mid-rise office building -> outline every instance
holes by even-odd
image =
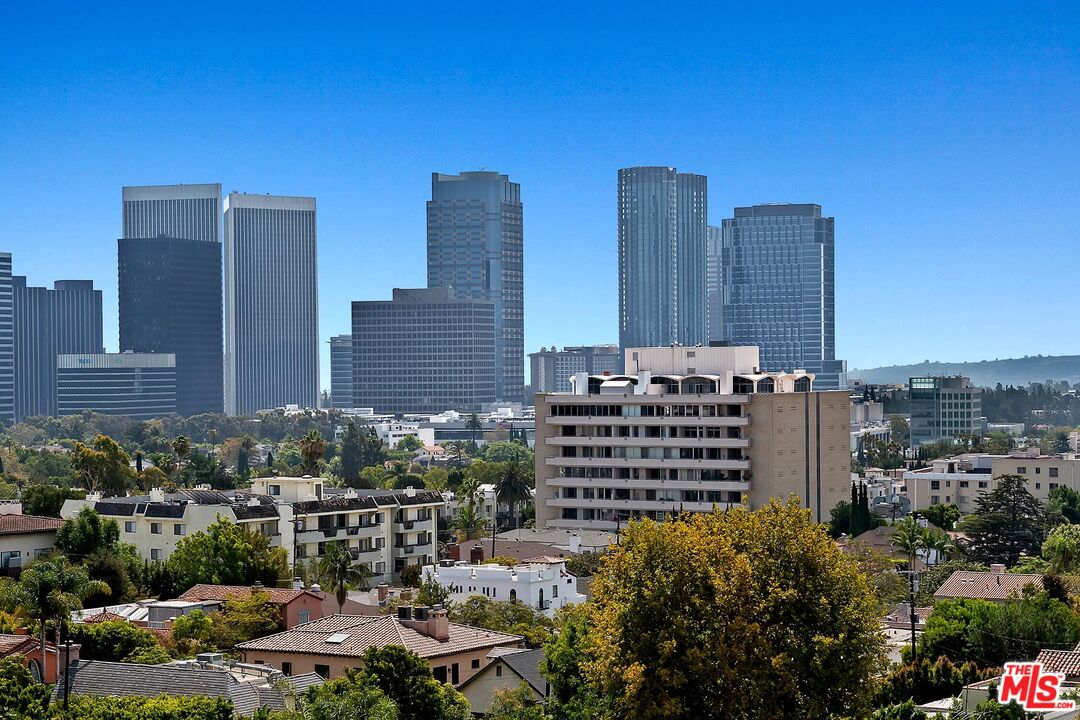
[[[599,345],[597,346],[566,346],[560,351],[553,346],[550,350],[544,349],[529,355],[531,367],[531,381],[534,392],[569,392],[571,388],[570,378],[576,373],[585,372],[591,375],[614,374],[622,368],[617,345]]]
[[[319,397],[319,355],[317,297],[316,239],[316,200],[311,197],[288,197],[231,193],[225,203],[224,263],[225,315],[225,402],[227,414],[234,415],[289,405],[316,409]]]
[[[352,335],[339,335],[331,337],[330,343],[331,381],[331,407],[340,409],[353,407],[352,388],[353,364]]]
[[[458,298],[492,302],[495,310],[496,372],[495,398],[500,401],[521,402],[524,394],[523,212],[519,184],[496,172],[465,172],[458,175],[432,174],[432,199],[427,204],[427,230],[428,288],[453,287]]]
[[[982,435],[981,388],[972,386],[969,378],[960,376],[910,378],[909,383],[911,440],[912,447],[966,434],[971,435]]]
[[[182,185],[129,186],[122,189],[123,209],[122,238],[155,238],[161,236],[217,243],[221,243],[221,184],[202,184]]]
[[[661,519],[673,511],[707,512],[743,504],[759,508],[771,499],[797,495],[816,521],[825,522],[836,503],[850,497],[849,394],[845,391],[814,391],[814,375],[803,372],[760,372],[757,347],[688,347],[626,348],[624,373],[616,375],[576,375],[570,393],[544,393],[536,395],[536,526],[609,530],[635,518]]]
[[[76,415],[85,410],[137,419],[150,419],[177,413],[177,382],[175,356],[171,354],[129,353],[89,353],[85,354],[61,354],[57,356],[56,395],[58,416]]]
[[[371,407],[382,413],[439,412],[445,410],[480,411],[483,405],[496,401],[496,314],[494,301],[459,298],[452,288],[395,289],[391,301],[356,301],[352,305],[353,375],[353,407]]]
[[[57,414],[56,393],[57,355],[71,353],[103,353],[102,293],[88,280],[55,281],[53,288],[28,286],[24,276],[14,276],[13,293],[15,344],[16,419],[21,420],[25,417]]]
[[[14,322],[14,311],[12,261],[12,253],[0,252],[0,420],[9,423],[14,422],[16,417]]]
[[[723,279],[721,297],[710,313],[723,335],[709,338],[739,344],[753,344],[760,348],[762,369],[770,371],[799,368],[815,374],[818,389],[846,388],[846,362],[835,359],[835,304],[834,217],[822,217],[820,205],[812,204],[774,204],[734,208],[734,217],[723,221],[721,254],[717,262]]]
[[[658,346],[680,343],[686,345],[704,344],[707,340],[706,290],[707,177],[681,172],[671,167],[634,167],[618,170],[618,267],[620,347]]]
[[[222,251],[220,242],[159,236],[143,238],[123,238],[118,241],[119,338],[120,352],[152,353],[171,353],[175,355],[178,392],[176,412],[185,416],[223,411],[222,281]]]

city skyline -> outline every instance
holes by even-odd
[[[527,215],[525,348],[617,342],[615,178],[618,168],[659,163],[710,177],[711,224],[716,225],[735,207],[769,202],[818,203],[837,219],[837,353],[852,369],[927,359],[972,360],[1019,355],[1080,353],[1080,338],[1055,330],[1069,310],[1067,263],[1043,262],[1071,251],[1079,149],[1071,140],[1080,108],[1076,95],[1078,26],[1075,7],[1036,13],[992,3],[973,15],[960,8],[829,8],[817,14],[775,12],[769,33],[737,33],[720,44],[709,28],[746,26],[759,18],[752,8],[681,10],[646,23],[636,12],[615,18],[596,6],[554,39],[508,38],[488,31],[489,46],[446,55],[435,40],[461,24],[447,8],[430,13],[345,11],[300,19],[271,9],[252,20],[252,38],[297,32],[299,41],[269,56],[248,37],[222,43],[232,9],[209,31],[187,16],[160,23],[152,7],[140,19],[159,29],[153,38],[125,33],[113,12],[79,9],[48,18],[42,8],[12,7],[0,73],[0,177],[9,189],[0,200],[0,246],[13,252],[30,285],[44,285],[59,277],[87,277],[103,290],[106,348],[117,349],[115,273],[108,248],[120,234],[114,198],[119,186],[212,179],[225,187],[317,196],[320,201],[320,329],[323,388],[329,387],[329,336],[349,331],[349,301],[425,284],[424,211],[431,173],[494,168],[521,183]],[[480,12],[474,19],[481,33],[514,21],[542,30],[556,26],[554,10]],[[659,38],[678,29],[685,52],[673,58]],[[898,332],[919,325],[920,343],[895,342]],[[170,58],[153,51],[163,42],[185,48]],[[406,24],[413,31],[405,37],[387,35],[385,27]],[[980,271],[958,276],[955,267],[976,262]],[[876,280],[903,297],[880,298]],[[57,53],[37,53],[47,34]],[[991,330],[1009,325],[1008,343]],[[977,315],[965,300],[980,296]],[[222,83],[224,67],[237,82]],[[918,279],[906,289],[897,278]]]

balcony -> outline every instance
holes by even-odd
[[[397,523],[407,530],[411,530],[414,529],[416,521],[408,520]]]
[[[537,602],[537,609],[542,611],[550,609],[551,604],[551,600],[542,600]]]
[[[554,446],[648,447],[703,447],[726,448],[750,448],[750,438],[705,438],[642,437],[560,436],[551,437],[546,440],[547,444]]]
[[[658,468],[691,469],[747,470],[751,468],[749,458],[737,459],[719,459],[715,460],[699,459],[665,458],[593,458],[571,457],[544,458],[547,466],[564,467]]]

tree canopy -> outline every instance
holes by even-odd
[[[1003,475],[997,478],[998,484],[992,491],[980,493],[976,501],[976,510],[965,519],[962,528],[967,538],[959,544],[968,557],[978,562],[1014,565],[1024,555],[1034,556],[1039,554],[1046,536],[1046,516],[1044,506],[1026,489],[1024,477],[1017,475]]]
[[[271,547],[268,538],[245,528],[225,518],[220,517],[206,530],[187,535],[181,540],[167,562],[181,592],[197,584],[251,585],[256,581],[273,588],[281,579],[289,576],[286,551],[279,547]]]

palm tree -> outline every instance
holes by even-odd
[[[219,432],[216,428],[212,428],[207,431],[207,438],[211,445],[211,454],[213,454],[215,449],[217,438],[218,440]]]
[[[947,557],[949,553],[953,552],[955,548],[949,536],[946,532],[938,530],[927,530],[922,544],[929,554],[936,552],[936,557],[935,565],[939,562],[941,557]]]
[[[318,430],[312,430],[299,441],[300,451],[304,459],[304,466],[309,474],[317,474],[323,456],[326,450],[326,444]]]
[[[495,485],[495,492],[498,500],[509,504],[514,520],[514,528],[518,526],[516,509],[517,505],[528,501],[531,497],[530,474],[524,465],[516,461],[504,462]]]
[[[909,556],[909,571],[915,571],[914,562],[919,551],[927,549],[927,532],[918,523],[914,516],[909,516],[896,524],[896,530],[892,539],[892,544]]]
[[[185,458],[187,458],[191,451],[191,444],[188,438],[182,434],[176,437],[172,443],[172,448],[178,459],[178,468],[183,465]]]
[[[362,589],[368,589],[367,581],[370,576],[370,572],[366,565],[354,565],[351,554],[343,544],[335,543],[328,547],[318,564],[317,573],[324,585],[324,589],[334,593],[339,606],[340,615],[350,587],[358,587]]]
[[[465,429],[471,433],[473,443],[476,444],[479,434],[482,430],[483,426],[481,421],[476,413],[470,415],[465,424]]]
[[[477,539],[483,535],[484,529],[484,521],[474,504],[466,504],[459,507],[455,513],[450,523],[450,528],[454,530],[459,542]]]

